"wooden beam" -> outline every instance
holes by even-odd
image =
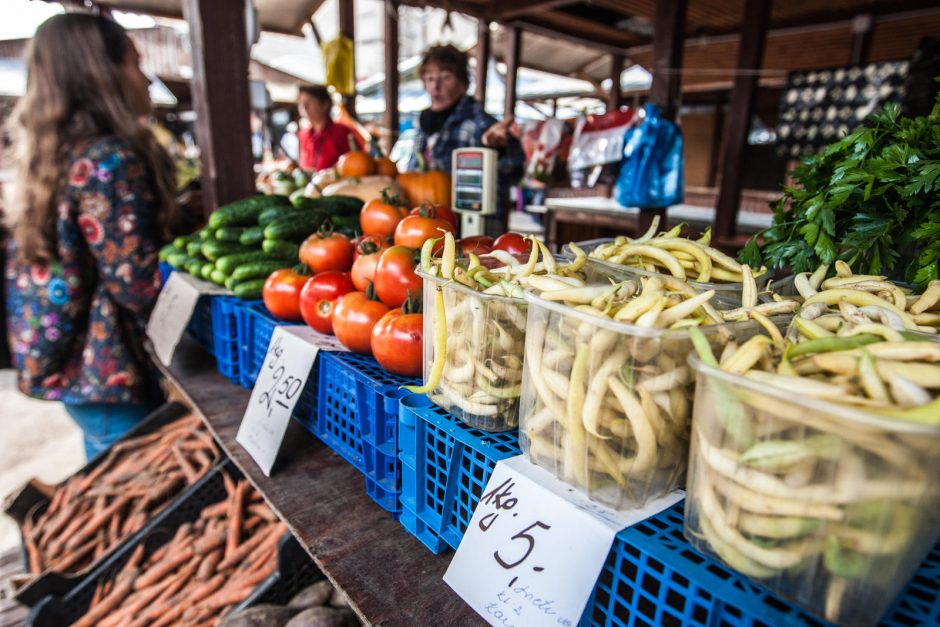
[[[568,5],[575,4],[575,0],[511,0],[498,3],[499,7],[496,17],[500,20],[507,20],[533,13],[538,13],[558,7]]]
[[[388,150],[390,151],[398,137],[399,129],[399,72],[398,68],[399,52],[399,13],[397,0],[385,0],[384,7],[385,68],[385,106],[384,123],[389,131],[389,137]]]
[[[611,85],[608,96],[607,107],[607,111],[614,111],[619,110],[621,93],[621,76],[624,66],[624,55],[611,55],[611,64],[610,73]]]
[[[197,117],[196,131],[199,142],[202,170],[203,204],[207,213],[226,203],[251,195],[255,191],[251,141],[248,72],[249,61],[244,4],[227,0],[183,0],[183,13],[188,24],[193,66],[192,93]]]
[[[589,47],[596,48],[600,45],[604,45],[615,48],[614,52],[622,53],[625,47],[644,41],[645,39],[619,29],[615,26],[565,12],[553,10],[549,10],[519,18],[524,22],[543,26],[564,34],[570,35],[578,38]]]
[[[736,219],[740,201],[743,161],[751,119],[754,97],[758,84],[758,78],[755,74],[744,73],[736,76],[732,93],[722,162],[720,186],[716,209],[714,232],[717,240],[727,240],[734,236],[736,229]],[[746,0],[745,5],[737,70],[752,70],[761,68],[772,0]]]
[[[653,50],[652,84],[650,90],[650,102],[659,105],[665,118],[674,121],[678,112],[681,84],[679,70],[682,66],[682,56],[684,45],[688,0],[658,0],[656,8]]]
[[[339,14],[339,31],[353,42],[353,49],[355,52],[355,5],[354,0],[338,0]],[[343,96],[343,104],[347,111],[354,120],[357,117],[355,107],[355,94]],[[355,76],[355,65],[353,62],[354,72]]]
[[[517,93],[517,85],[516,87],[521,51],[521,29],[517,27],[509,27],[507,30],[505,61],[507,65],[504,116],[514,115]]]
[[[478,38],[475,51],[475,58],[476,62],[474,82],[475,82],[475,91],[474,96],[476,100],[485,106],[489,63],[491,52],[491,45],[490,22],[481,18],[478,22]]]
[[[624,46],[620,44],[615,44],[599,40],[593,40],[588,36],[574,34],[556,26],[547,24],[536,20],[531,16],[524,19],[514,20],[507,25],[517,27],[529,32],[558,40],[565,41],[610,54],[624,54]]]

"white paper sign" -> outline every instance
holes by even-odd
[[[319,338],[325,337],[304,326],[277,326],[274,331],[264,360],[235,440],[244,447],[265,474],[269,477],[289,423],[292,412],[306,383],[320,348],[318,344]]]
[[[665,509],[682,498],[681,492],[668,495],[638,510],[616,512],[597,504],[520,455],[497,464],[444,579],[453,589],[491,625],[502,627],[573,626],[578,623],[618,531]]]
[[[232,294],[228,290],[214,284],[201,280],[183,272],[173,272],[168,278],[159,295],[147,326],[147,335],[151,339],[156,355],[164,365],[169,366],[176,348],[192,316],[200,295]]]

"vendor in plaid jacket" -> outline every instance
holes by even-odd
[[[469,83],[468,61],[465,54],[452,45],[430,47],[424,55],[418,71],[431,98],[431,107],[420,114],[418,133],[409,169],[419,169],[422,160],[429,168],[451,172],[451,151],[461,147],[484,146],[499,149],[497,196],[498,214],[485,222],[488,235],[498,235],[506,230],[505,225],[509,186],[521,178],[524,170],[525,155],[520,143],[510,132],[514,120],[511,115],[500,121],[485,112],[482,104],[467,94]]]

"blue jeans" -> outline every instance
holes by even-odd
[[[158,408],[161,403],[90,403],[86,404],[65,404],[66,411],[83,431],[86,459],[90,460],[107,448],[144,418]]]

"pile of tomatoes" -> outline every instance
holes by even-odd
[[[264,304],[274,316],[284,321],[304,322],[320,333],[334,334],[349,350],[374,356],[387,371],[406,376],[420,376],[423,363],[423,317],[421,310],[422,279],[415,273],[420,249],[427,239],[442,237],[444,231],[456,232],[457,218],[449,207],[426,204],[409,210],[392,196],[383,193],[382,198],[373,199],[363,206],[359,217],[363,235],[353,240],[341,234],[328,232],[314,233],[300,247],[300,265],[293,269],[279,270],[268,277],[263,290]],[[457,240],[463,254],[485,254],[499,248],[516,255],[528,252],[529,241],[517,233],[508,233],[496,239],[480,236]]]

